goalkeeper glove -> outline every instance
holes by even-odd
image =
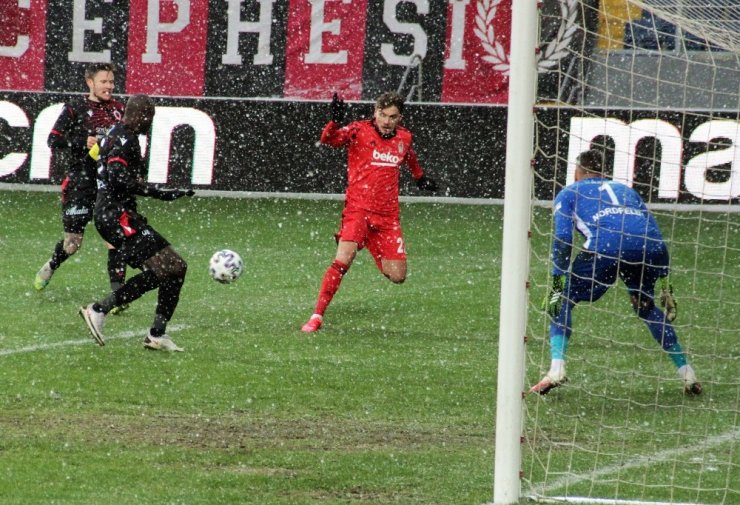
[[[675,299],[673,296],[673,286],[669,284],[667,278],[661,278],[661,288],[660,301],[661,305],[665,310],[666,319],[670,322],[673,322],[677,316],[677,304]]]
[[[346,112],[346,107],[344,101],[340,99],[337,93],[334,93],[330,107],[331,113],[331,119],[336,123],[340,124],[344,120]]]
[[[437,192],[438,188],[437,182],[430,178],[425,175],[421,175],[423,176],[416,181],[418,189],[433,192]]]
[[[549,316],[554,318],[560,313],[562,302],[562,294],[563,294],[565,275],[552,275],[552,284],[549,293],[543,301],[542,304],[542,310],[546,311]]]
[[[191,197],[195,194],[194,190],[190,189],[187,190],[177,189],[170,190],[166,189],[161,189],[155,186],[149,186],[146,191],[146,195],[163,201],[172,201],[178,199],[182,197],[187,196]]]

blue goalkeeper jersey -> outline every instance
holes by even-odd
[[[562,189],[554,201],[554,233],[552,251],[553,275],[563,275],[569,270],[575,229],[584,237],[583,249],[606,256],[629,261],[645,261],[648,257],[665,249],[661,233],[654,218],[637,192],[623,184],[606,178],[592,177],[571,184]]]

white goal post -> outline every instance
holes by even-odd
[[[508,505],[526,501],[604,505],[726,505],[740,502],[740,364],[740,153],[740,3],[736,0],[556,0],[544,2],[512,0],[505,192],[499,316],[495,446],[492,505]],[[619,280],[598,302],[576,306],[567,358],[569,382],[545,396],[525,394],[549,368],[549,320],[539,307],[549,285],[552,199],[573,177],[576,156],[592,147],[604,150],[610,176],[635,188],[656,217],[671,254],[671,277],[680,309],[675,331],[704,388],[698,397],[684,396],[672,361],[633,311],[625,287]],[[558,16],[558,22],[543,23],[547,16]]]
[[[494,504],[499,505],[517,503],[520,493],[520,477],[522,417],[522,394],[524,383],[524,360],[527,313],[528,239],[532,179],[530,171],[533,149],[534,120],[532,116],[536,86],[536,63],[534,50],[537,40],[537,6],[535,1],[513,1],[512,6],[512,31],[506,154],[504,212],[499,329],[499,342],[494,477]]]

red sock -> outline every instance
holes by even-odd
[[[344,274],[348,271],[349,266],[337,260],[335,260],[327,269],[322,281],[316,306],[314,313],[324,316],[323,315],[326,309],[338,289]]]

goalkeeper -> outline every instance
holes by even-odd
[[[591,150],[581,154],[576,161],[575,182],[565,187],[556,197],[554,203],[554,224],[552,252],[552,287],[542,306],[551,317],[550,332],[551,368],[542,380],[530,389],[530,393],[544,394],[566,382],[565,357],[572,330],[572,310],[580,301],[594,302],[601,298],[619,276],[626,285],[634,311],[647,326],[653,337],[675,364],[686,394],[701,394],[702,388],[678,340],[676,332],[671,322],[676,318],[676,306],[667,277],[669,273],[669,254],[656,221],[637,192],[627,186],[603,177],[603,157],[600,151]],[[571,264],[571,255],[574,239],[574,228],[585,238],[585,243]],[[654,304],[655,286],[659,281],[661,289],[661,304],[666,308],[665,313]]]

